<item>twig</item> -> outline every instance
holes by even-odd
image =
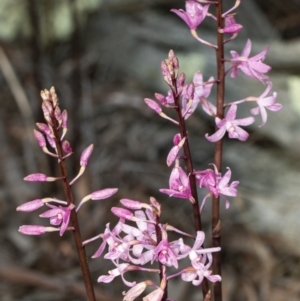
[[[39,272],[30,271],[30,270],[13,266],[7,266],[3,267],[0,267],[0,278],[9,282],[16,283],[33,286],[45,288],[45,289],[59,291],[63,293],[70,293],[74,294],[78,296],[86,297],[86,294],[84,284],[80,282],[77,282],[64,279],[60,279],[56,277],[51,277]],[[97,299],[103,301],[117,301],[120,300],[110,295],[104,294],[100,289],[95,289],[95,294]]]

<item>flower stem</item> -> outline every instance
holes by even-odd
[[[74,238],[78,256],[79,262],[81,268],[83,280],[84,280],[87,298],[88,301],[96,301],[93,285],[88,264],[85,249],[82,245],[82,240],[76,211],[72,209],[70,219],[73,229],[74,227],[73,234]],[[56,125],[53,128],[56,143],[58,158],[59,156],[59,166],[60,172],[63,178],[63,187],[66,199],[69,205],[74,203],[73,195],[72,192],[71,187],[69,184],[65,159],[63,159],[63,155],[62,146],[58,130]],[[54,117],[52,119],[53,124],[58,125]]]
[[[225,79],[224,56],[224,45],[223,34],[218,31],[217,34],[217,43],[218,47],[216,50],[217,72],[217,115],[220,119],[224,119],[224,109]],[[220,247],[221,243],[221,228],[219,203],[219,197],[213,197],[212,208],[212,241],[213,247]],[[223,140],[221,139],[215,143],[215,149],[214,162],[219,172],[221,172],[222,164],[222,156]],[[221,252],[213,252],[213,273],[216,274],[221,275]],[[222,29],[224,21],[222,15],[222,0],[218,0],[216,7],[217,25],[218,29]],[[214,286],[214,301],[222,301],[222,282],[216,282]]]
[[[180,97],[177,92],[177,86],[176,79],[172,79],[172,90],[175,106],[176,111],[178,116],[179,128],[180,134],[182,138],[186,137],[185,144],[184,142],[183,148],[185,156],[184,158],[187,172],[188,174],[192,197],[194,198],[195,202],[193,203],[193,207],[194,223],[195,231],[202,231],[201,217],[198,199],[197,189],[195,176],[189,144],[188,138],[188,134],[186,128],[184,117],[182,116],[180,103],[179,99]],[[202,287],[203,297],[205,298],[209,290],[207,278],[203,278]]]

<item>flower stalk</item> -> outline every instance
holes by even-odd
[[[82,244],[83,241],[81,235],[76,211],[71,209],[70,220],[71,224],[73,228],[73,235],[78,256],[78,258],[85,286],[87,299],[89,301],[96,301],[93,285],[88,264],[86,255],[85,248]],[[60,127],[54,115],[50,114],[51,122],[54,126],[52,127],[54,136],[59,163],[58,163],[61,176],[63,177],[62,184],[66,200],[69,205],[74,204],[74,200],[72,191],[69,183],[66,164],[63,154],[62,142],[60,136],[58,128]]]
[[[224,119],[224,107],[225,85],[225,77],[224,54],[224,35],[218,29],[217,36],[217,47],[216,51],[217,73],[217,100],[216,105],[217,111],[217,115],[220,119]],[[213,247],[221,247],[221,232],[220,209],[220,197],[213,196],[212,207],[212,243]],[[223,139],[221,139],[215,143],[214,164],[220,173],[222,169],[222,159],[223,143]],[[218,0],[216,6],[217,28],[221,30],[224,26],[224,20],[222,16],[222,0]],[[213,272],[221,276],[221,256],[220,252],[213,253]],[[215,301],[222,301],[222,282],[217,282],[214,286],[214,295]]]
[[[193,198],[193,204],[192,202],[193,210],[194,224],[195,232],[202,231],[202,227],[200,211],[198,197],[196,182],[191,153],[188,138],[188,134],[186,129],[185,120],[182,114],[182,110],[180,104],[180,95],[177,90],[177,80],[174,76],[172,79],[172,84],[171,88],[173,96],[175,107],[177,113],[178,119],[179,125],[178,123],[180,135],[185,141],[183,145],[184,157],[185,164],[188,175],[192,198]],[[205,298],[209,291],[208,282],[205,277],[202,283],[202,287],[203,297]]]

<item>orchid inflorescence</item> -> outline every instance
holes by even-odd
[[[72,155],[72,149],[68,141],[64,140],[68,127],[68,117],[66,109],[61,112],[58,101],[58,97],[53,86],[49,91],[44,89],[41,93],[42,101],[42,109],[46,123],[36,123],[39,130],[34,130],[34,135],[39,145],[45,153],[57,159],[59,164],[63,164],[66,158]],[[61,237],[66,230],[71,230],[74,228],[70,225],[70,217],[72,210],[78,211],[82,204],[89,200],[99,200],[108,198],[117,192],[117,188],[109,188],[97,191],[83,198],[76,208],[76,207],[70,195],[66,201],[48,197],[47,198],[37,199],[27,202],[17,207],[17,211],[32,212],[46,205],[49,209],[38,216],[49,219],[51,227],[47,227],[42,225],[24,225],[19,228],[20,232],[27,235],[40,235],[49,232],[58,231]],[[69,182],[66,176],[66,172],[59,177],[51,177],[41,173],[30,174],[24,178],[25,181],[34,182],[48,182],[60,180],[69,187],[83,174],[93,150],[93,145],[89,145],[82,153],[80,159],[80,170],[78,174],[73,180]],[[49,151],[47,143],[53,149],[53,151]]]
[[[212,261],[212,252],[220,251],[220,248],[211,248],[203,249],[203,244],[205,236],[204,232],[198,231],[192,247],[184,243],[183,237],[173,241],[169,241],[167,232],[171,231],[187,238],[194,238],[189,234],[183,232],[169,224],[163,224],[160,222],[161,206],[154,197],[150,197],[150,204],[134,200],[128,199],[121,199],[120,201],[125,208],[115,207],[111,209],[112,213],[119,218],[119,222],[111,229],[108,223],[104,232],[84,242],[84,245],[98,238],[102,238],[103,242],[92,257],[96,258],[102,255],[107,244],[108,250],[104,257],[112,261],[116,268],[109,271],[108,275],[103,275],[98,278],[98,282],[110,283],[116,277],[121,275],[124,284],[131,288],[125,293],[124,300],[132,300],[144,292],[147,286],[154,286],[155,290],[145,297],[143,300],[161,300],[168,280],[179,277],[184,281],[190,282],[194,285],[200,285],[204,277],[213,282],[220,281],[221,277],[218,275],[212,275],[210,269]],[[129,281],[125,279],[124,274],[130,271],[143,271],[151,273],[160,273],[161,282],[157,286],[152,280],[148,280],[138,283]],[[190,264],[186,267],[182,268],[174,273],[166,271],[169,268],[179,268],[179,262],[185,258],[189,258]],[[142,267],[148,263],[152,264],[158,261],[160,269],[147,268]],[[135,223],[135,227],[126,223]]]
[[[114,207],[110,211],[120,219],[115,226],[107,224],[103,233],[82,242],[81,247],[100,238],[102,242],[92,257],[97,258],[104,254],[104,258],[111,261],[114,267],[107,274],[99,277],[98,282],[110,283],[119,275],[125,284],[130,288],[124,295],[124,301],[131,301],[142,295],[149,285],[155,289],[142,299],[148,301],[168,301],[167,285],[169,280],[177,277],[196,286],[202,285],[204,300],[211,300],[211,294],[207,282],[221,282],[220,268],[215,268],[213,258],[221,249],[219,243],[214,240],[220,233],[219,212],[211,219],[218,223],[213,226],[213,247],[204,249],[204,234],[201,224],[201,214],[209,197],[213,197],[213,205],[217,204],[217,212],[219,198],[224,199],[226,210],[230,204],[227,197],[236,197],[239,181],[231,181],[231,170],[228,166],[225,174],[221,172],[221,160],[215,160],[211,167],[203,170],[194,169],[189,146],[189,140],[186,122],[200,105],[204,112],[215,119],[216,131],[212,134],[206,134],[205,138],[216,145],[221,142],[227,132],[230,139],[247,140],[250,135],[242,127],[254,124],[255,116],[261,114],[262,126],[267,122],[267,110],[278,111],[282,106],[276,102],[277,92],[270,95],[272,88],[272,83],[267,73],[272,68],[263,62],[269,48],[265,48],[261,53],[250,57],[252,40],[248,39],[242,52],[230,51],[231,58],[223,58],[220,52],[217,56],[218,66],[228,64],[227,70],[223,69],[223,76],[230,74],[232,78],[237,77],[240,71],[245,75],[258,81],[267,86],[264,92],[259,96],[250,96],[243,99],[230,102],[218,102],[216,106],[208,99],[214,85],[220,85],[221,79],[210,76],[206,82],[202,73],[198,71],[194,74],[192,82],[186,84],[186,75],[179,72],[179,61],[172,49],[161,65],[162,75],[169,88],[167,94],[155,93],[155,99],[145,98],[145,103],[160,116],[178,126],[178,132],[173,139],[173,145],[168,154],[166,161],[168,167],[173,166],[169,179],[169,188],[161,188],[160,192],[175,198],[185,199],[192,204],[194,213],[195,235],[188,234],[168,224],[161,222],[161,204],[151,196],[149,204],[130,199],[120,199],[121,204],[126,208]],[[66,158],[72,155],[72,149],[69,142],[63,139],[67,132],[67,111],[60,112],[56,91],[52,89],[42,91],[42,108],[46,122],[37,124],[39,131],[35,130],[34,134],[40,146],[45,153],[57,159],[60,166],[61,177],[50,177],[41,173],[30,174],[24,180],[33,182],[62,181],[66,191],[70,191],[70,187],[84,173],[93,149],[93,144],[86,148],[82,153],[80,160],[80,169],[78,174],[71,182],[67,178],[64,163]],[[209,12],[211,4],[217,6],[222,1],[190,0],[186,2],[186,10],[171,9],[189,26],[192,35],[197,41],[218,51],[225,44],[236,38],[243,26],[235,22],[235,10],[242,0],[237,0],[234,6],[225,13],[215,15]],[[30,212],[36,210],[45,205],[50,208],[39,216],[43,218],[49,218],[51,227],[39,225],[22,225],[18,231],[28,235],[39,235],[47,232],[58,231],[62,236],[66,230],[76,230],[70,224],[70,216],[75,215],[84,203],[90,200],[104,200],[116,193],[117,188],[108,188],[91,193],[82,199],[76,207],[72,195],[66,193],[66,201],[53,198],[36,199],[19,206],[16,210]],[[218,23],[218,37],[222,36],[217,45],[200,38],[196,30],[207,17]],[[125,274],[131,271],[140,271],[159,274],[160,283],[156,283],[151,279],[140,282],[126,280]],[[236,119],[239,105],[252,101],[256,106],[249,111],[253,116]],[[202,204],[198,205],[197,187],[206,191]],[[163,108],[177,111],[177,120],[163,112]],[[181,236],[175,240],[169,240],[169,231]],[[186,243],[187,239],[195,241],[190,245]],[[223,39],[223,35],[230,35],[228,39]],[[157,264],[155,268],[148,265]],[[49,151],[48,145],[54,150]]]

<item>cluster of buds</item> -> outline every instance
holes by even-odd
[[[98,282],[108,283],[114,280],[116,276],[121,276],[124,284],[131,288],[124,295],[124,301],[129,300],[133,300],[143,293],[147,286],[154,286],[156,289],[142,299],[145,300],[158,301],[162,299],[168,281],[176,277],[181,277],[182,281],[191,282],[196,286],[201,284],[204,277],[213,282],[221,281],[220,275],[213,275],[210,269],[212,262],[212,252],[220,251],[220,247],[203,249],[203,244],[205,236],[203,231],[198,231],[195,238],[187,233],[183,232],[169,224],[163,224],[160,222],[161,206],[155,198],[151,197],[149,204],[134,200],[128,199],[121,199],[120,202],[126,208],[114,207],[110,211],[119,218],[119,222],[111,229],[108,223],[104,232],[84,242],[84,245],[98,238],[102,238],[102,243],[93,256],[95,258],[101,256],[107,246],[107,252],[104,256],[105,259],[111,260],[115,268],[109,271],[107,275],[103,275],[98,278]],[[142,271],[152,273],[160,273],[160,284],[156,285],[152,280],[148,280],[137,283],[126,280],[124,274],[129,271]],[[179,239],[172,241],[169,240],[167,233],[171,231],[180,235]],[[181,237],[194,238],[193,246],[188,246]],[[181,268],[181,263],[185,258],[189,258],[189,265]],[[149,263],[154,264],[158,264],[159,269],[143,267]],[[170,273],[167,269],[172,267],[177,268],[176,273]],[[136,227],[125,223],[126,222],[135,223]]]
[[[82,153],[80,159],[80,169],[78,174],[73,180],[69,182],[67,177],[65,165],[65,159],[72,155],[72,149],[69,142],[64,139],[68,129],[68,117],[66,109],[62,113],[58,102],[58,98],[53,86],[49,91],[44,89],[41,93],[43,113],[46,123],[36,123],[38,130],[34,130],[34,135],[39,145],[46,154],[56,158],[62,172],[61,176],[57,177],[51,177],[41,173],[30,174],[24,178],[25,181],[34,182],[49,182],[58,180],[62,181],[66,188],[70,191],[70,187],[84,172],[93,150],[93,145],[88,146]],[[90,200],[100,200],[108,198],[117,192],[117,188],[109,188],[96,191],[83,198],[78,205],[77,208],[73,201],[73,197],[66,196],[67,200],[60,200],[48,197],[47,198],[37,199],[27,202],[17,207],[17,211],[32,212],[46,205],[49,209],[38,216],[49,219],[51,227],[40,225],[24,225],[19,228],[20,232],[27,235],[40,235],[49,232],[58,231],[61,237],[66,230],[70,230],[74,229],[70,225],[70,220],[71,212],[75,210],[78,211],[82,204]],[[49,152],[49,147],[53,149]]]

